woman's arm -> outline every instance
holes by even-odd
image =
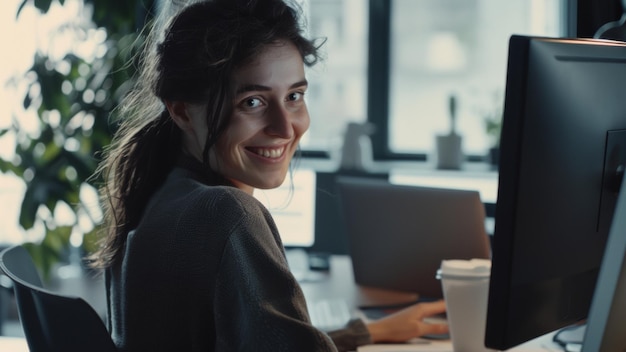
[[[440,314],[446,311],[445,301],[437,301],[435,302],[427,302],[415,304],[380,319],[371,322],[367,324],[367,328],[374,343],[381,342],[403,342],[415,337],[427,335],[439,335],[448,333],[448,325],[443,323],[428,323],[424,319],[434,315]]]
[[[222,204],[220,208],[228,215],[237,217],[237,223],[228,236],[219,266],[214,304],[216,332],[219,350],[290,351],[336,351],[331,339],[325,334],[311,325],[303,293],[289,269],[275,225],[267,213],[246,195],[238,195],[242,208]]]
[[[373,343],[392,342],[405,342],[413,338],[426,335],[437,335],[449,333],[447,324],[435,323],[429,323],[423,320],[431,316],[442,313],[446,310],[444,301],[436,301],[438,302],[419,303],[408,307],[382,318],[366,323],[359,319],[351,320],[345,328],[329,332],[329,335],[337,347],[339,352],[354,351],[359,346]]]

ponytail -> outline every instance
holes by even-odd
[[[123,163],[118,169],[120,195],[126,211],[126,217],[122,223],[125,231],[129,231],[137,226],[142,212],[150,197],[164,181],[167,175],[172,168],[181,149],[180,146],[181,134],[179,129],[173,122],[167,110],[165,108],[158,119],[154,120],[132,137],[127,149],[128,154],[123,156]]]
[[[92,264],[96,267],[106,267],[112,264],[126,240],[127,234],[138,225],[142,213],[152,195],[163,183],[169,172],[173,168],[181,148],[182,132],[173,122],[167,110],[163,109],[159,117],[150,121],[142,127],[136,128],[136,132],[120,133],[129,137],[123,140],[117,140],[113,142],[114,148],[110,149],[99,172],[104,176],[105,183],[101,190],[105,199],[104,206],[107,220],[106,234],[98,252],[94,254]],[[121,129],[131,130],[131,126],[122,126]]]

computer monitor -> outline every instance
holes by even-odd
[[[626,155],[626,43],[584,39],[564,39],[515,36],[510,38],[501,142],[498,191],[493,242],[493,257],[488,306],[485,342],[487,347],[504,350],[586,318],[589,310],[611,223]]]
[[[622,187],[614,217],[602,264],[588,318],[586,322],[586,331],[582,348],[582,352],[603,352],[626,351],[626,336],[623,330],[626,325],[626,262],[625,258],[626,250],[626,187]]]
[[[273,218],[279,231],[283,245],[288,248],[309,248],[315,243],[316,187],[316,173],[313,169],[307,168],[294,168],[279,188],[268,190],[255,190],[254,195],[257,199],[267,207]]]

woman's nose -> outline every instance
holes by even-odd
[[[289,111],[286,107],[279,104],[274,104],[270,109],[267,116],[268,120],[265,130],[268,135],[274,136],[282,138],[288,139],[292,138],[294,133],[293,124],[293,112]]]

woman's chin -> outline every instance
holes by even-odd
[[[283,183],[285,179],[286,175],[282,174],[283,175],[273,175],[271,176],[269,175],[259,182],[256,188],[261,189],[274,189],[280,187]]]

